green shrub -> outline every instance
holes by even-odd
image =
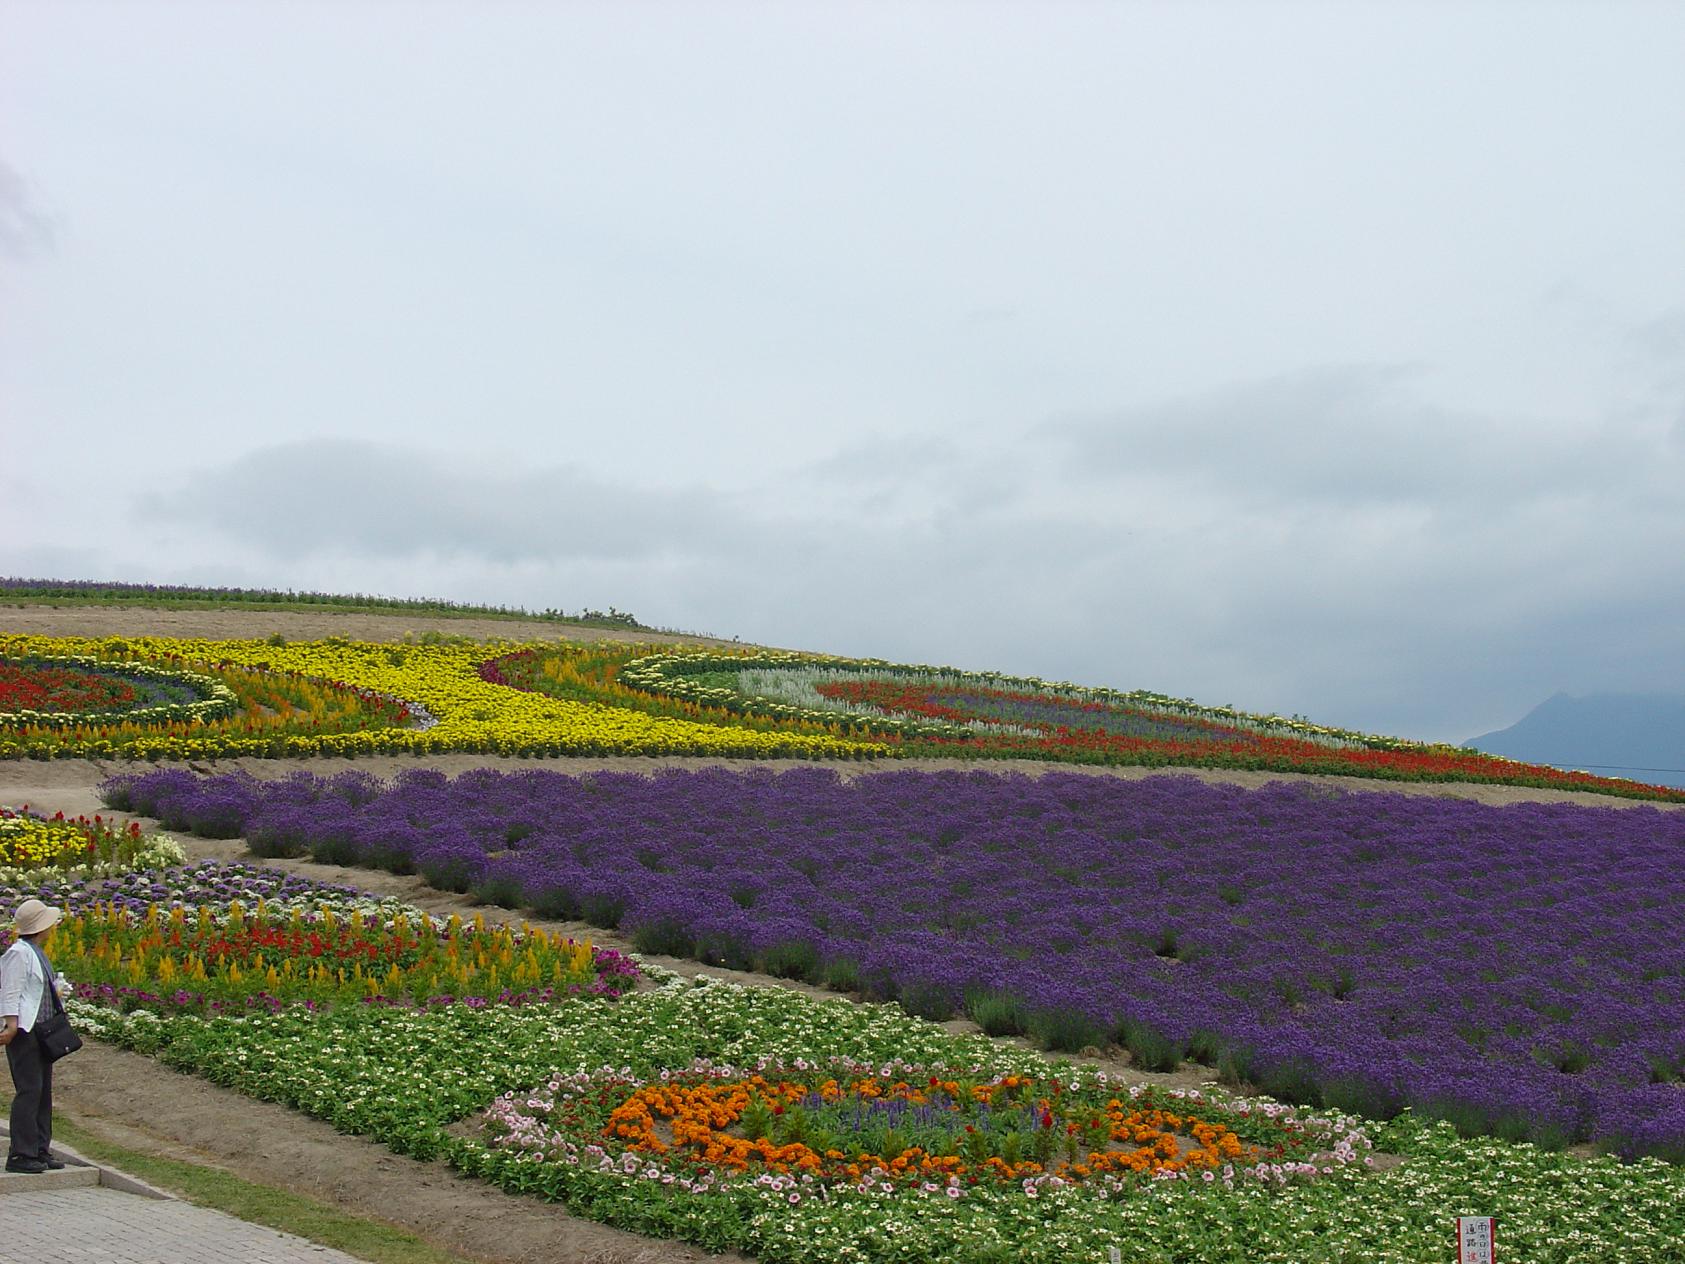
[[[661,918],[637,926],[632,932],[632,941],[635,950],[641,953],[666,955],[677,957],[689,957],[695,955],[696,940],[685,928],[671,919]]]
[[[777,977],[813,982],[821,978],[820,961],[817,948],[809,942],[792,940],[776,944],[768,948],[763,956],[762,967],[767,973]]]
[[[1010,1036],[1024,1034],[1027,1029],[1029,1017],[1027,1008],[1021,999],[1011,994],[993,991],[979,991],[968,996],[966,1006],[967,1014],[989,1036]]]
[[[1181,1042],[1173,1040],[1148,1024],[1132,1019],[1125,1019],[1117,1026],[1116,1041],[1128,1049],[1135,1064],[1145,1069],[1163,1072],[1174,1072],[1181,1064],[1186,1048]]]
[[[1027,1034],[1048,1050],[1066,1052],[1079,1052],[1086,1047],[1105,1045],[1107,1037],[1106,1029],[1093,1019],[1067,1009],[1030,1011],[1025,1025]]]
[[[912,1016],[936,1022],[944,1021],[954,1016],[957,1006],[950,990],[938,984],[924,981],[917,981],[905,985],[901,988],[898,1000],[902,1008]]]

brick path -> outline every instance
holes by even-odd
[[[353,1256],[182,1201],[151,1199],[101,1186],[0,1194],[0,1239],[5,1242],[5,1258],[40,1264],[264,1264],[361,1264]]]

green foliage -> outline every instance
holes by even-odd
[[[637,952],[678,957],[694,956],[696,945],[694,937],[678,923],[670,919],[662,918],[640,924],[632,932],[633,946]]]
[[[979,991],[967,996],[966,1007],[969,1017],[989,1036],[1008,1036],[1024,1034],[1028,1030],[1029,1016],[1028,1009],[1020,998],[1012,994],[989,991]]]
[[[773,945],[766,950],[761,964],[765,972],[775,977],[795,979],[807,982],[816,982],[822,977],[818,949],[810,942],[793,940]]]
[[[1103,1046],[1108,1036],[1105,1028],[1094,1020],[1071,1010],[1030,1010],[1025,1023],[1026,1033],[1044,1048],[1056,1051],[1077,1053],[1087,1048]]]
[[[1178,1069],[1187,1052],[1185,1045],[1169,1038],[1148,1024],[1127,1018],[1119,1026],[1116,1036],[1117,1042],[1129,1050],[1134,1064],[1144,1069],[1159,1072],[1170,1072]]]

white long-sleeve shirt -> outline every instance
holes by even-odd
[[[45,998],[46,974],[39,957],[31,944],[19,937],[0,957],[0,1024],[8,1017],[15,1017],[19,1028],[25,1031],[32,1029]]]

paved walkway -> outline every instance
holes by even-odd
[[[6,1242],[6,1258],[37,1264],[229,1264],[361,1264],[355,1257],[182,1201],[154,1199],[98,1186],[0,1195],[0,1239]]]
[[[41,1175],[0,1174],[0,1238],[6,1260],[29,1261],[33,1264],[292,1264],[364,1264],[357,1258],[303,1239],[176,1199],[119,1170],[92,1162],[62,1143],[54,1147],[68,1167]],[[5,1121],[0,1120],[0,1154],[7,1148]]]

